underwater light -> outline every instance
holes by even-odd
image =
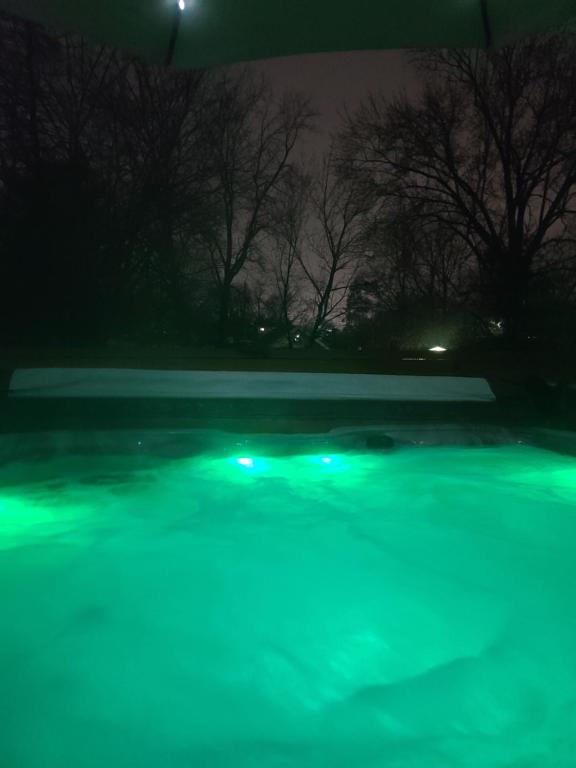
[[[334,468],[335,466],[340,464],[340,460],[338,456],[317,454],[315,455],[311,455],[306,457],[307,461],[317,466],[321,465],[327,468],[329,467]]]
[[[178,6],[180,10],[180,11],[184,11],[186,7],[186,3],[185,0],[178,0]]]
[[[252,458],[244,457],[242,457],[237,459],[237,463],[242,466],[247,468],[251,468],[254,466],[254,462]]]

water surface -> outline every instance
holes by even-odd
[[[576,459],[525,446],[485,448],[404,448],[387,452],[279,456],[231,454],[157,460],[109,455],[6,464],[0,471],[0,764],[4,768],[352,768],[561,768],[573,766],[576,749]]]

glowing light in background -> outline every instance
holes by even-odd
[[[329,464],[332,462],[332,458],[330,457],[323,457],[322,456],[321,461],[323,464]]]
[[[185,0],[179,0],[178,2],[178,6],[180,10],[180,11],[184,11],[186,7],[186,3]]]
[[[241,457],[237,459],[237,463],[242,466],[248,468],[253,468],[254,466],[254,461],[252,458],[246,457]]]
[[[442,353],[447,351],[447,349],[441,346],[435,346],[431,348],[428,351],[438,353]]]

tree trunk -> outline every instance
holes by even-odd
[[[231,282],[225,279],[220,289],[220,302],[218,319],[217,340],[219,346],[225,346],[229,343],[230,323]]]
[[[319,314],[317,315],[308,340],[308,347],[312,348],[315,344],[319,334],[319,330],[323,319],[322,315]]]
[[[193,346],[193,336],[190,321],[190,297],[186,293],[186,285],[180,267],[174,237],[174,227],[172,211],[172,202],[165,191],[165,196],[161,201],[158,211],[160,232],[157,252],[161,255],[164,267],[167,293],[171,303],[172,315],[174,323],[173,327],[181,344],[185,346]]]
[[[38,94],[36,67],[36,36],[34,26],[31,22],[26,22],[26,55],[28,82],[29,108],[29,130],[31,147],[35,173],[38,174],[40,169],[40,158],[41,160],[37,112]]]
[[[523,338],[527,330],[525,326],[526,302],[530,277],[528,268],[517,262],[504,266],[501,282],[501,311],[504,322],[504,337],[512,346],[516,346]]]

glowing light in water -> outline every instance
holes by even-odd
[[[208,755],[203,762],[231,766],[373,766],[389,744],[397,766],[482,768],[487,765],[573,766],[573,670],[576,665],[576,626],[570,614],[576,580],[576,459],[525,445],[425,448],[402,446],[386,454],[311,440],[308,453],[299,452],[289,438],[231,445],[229,436],[187,456],[122,459],[116,451],[0,465],[0,559],[0,645],[28,665],[8,672],[10,729],[0,740],[1,765],[35,768],[85,764],[89,749],[99,765],[114,765],[118,744],[114,735],[130,723],[131,765],[150,765],[150,754]],[[70,720],[70,690],[78,694],[80,726]],[[139,642],[142,626],[154,642]],[[54,680],[71,684],[54,691]],[[158,729],[158,712],[168,713]]]
[[[338,455],[326,455],[319,454],[315,455],[310,455],[306,457],[306,461],[310,464],[316,467],[317,472],[320,468],[324,468],[327,470],[334,471],[344,469],[344,465],[342,461],[342,457]]]
[[[186,7],[186,3],[185,0],[179,0],[178,5],[180,11],[184,11]]]

